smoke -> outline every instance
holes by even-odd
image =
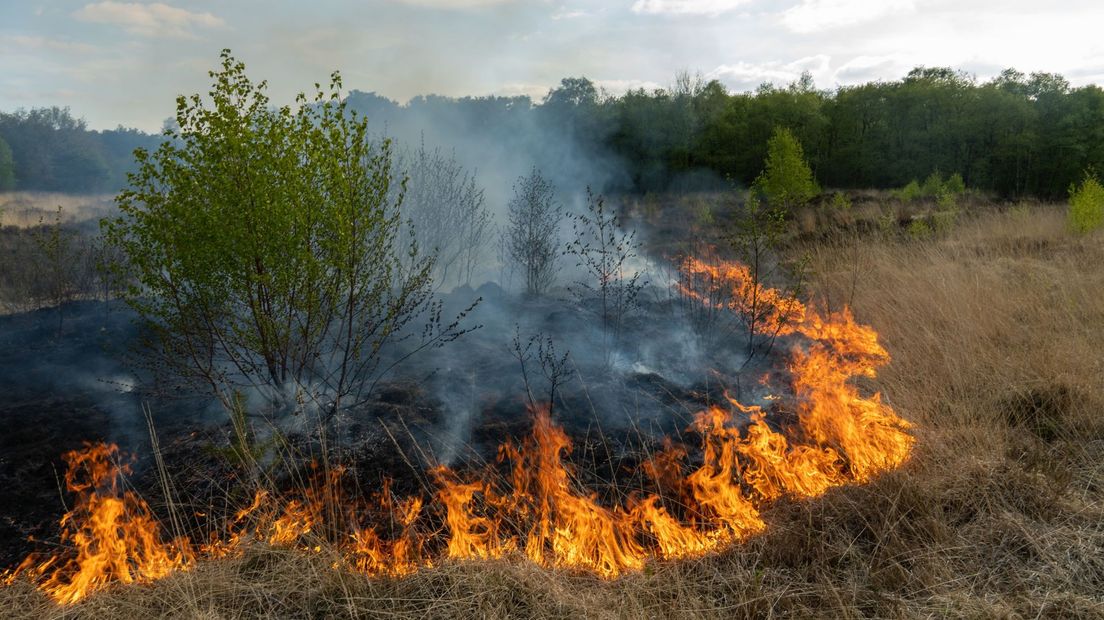
[[[423,142],[430,148],[441,147],[454,153],[461,164],[476,176],[498,221],[502,221],[515,181],[535,168],[558,189],[561,198],[570,202],[588,186],[598,192],[626,186],[626,175],[617,157],[607,152],[595,152],[590,145],[602,142],[590,134],[578,140],[570,109],[560,110],[547,105],[537,106],[527,97],[498,97],[466,98],[457,100],[434,96],[418,97],[403,105],[377,95],[353,90],[347,100],[350,108],[365,116],[379,135],[393,139],[400,148],[413,148]]]
[[[762,374],[778,361],[769,355],[749,361],[732,314],[716,314],[712,326],[698,324],[687,300],[670,290],[657,272],[658,285],[650,284],[641,292],[639,303],[626,313],[619,325],[606,325],[594,311],[592,299],[574,297],[562,287],[535,299],[488,282],[474,290],[464,285],[442,296],[447,311],[460,309],[477,296],[483,299],[468,318],[477,329],[453,343],[413,359],[396,372],[396,376],[419,382],[430,406],[439,412],[439,422],[427,432],[438,462],[450,464],[466,454],[486,455],[496,447],[473,440],[474,429],[488,424],[525,425],[527,405],[555,401],[553,414],[570,429],[584,429],[593,423],[609,432],[646,432],[658,437],[686,428],[694,413],[709,403],[724,402],[726,393],[750,404],[769,405],[769,392],[747,378]],[[565,361],[558,377],[549,365],[560,359]],[[785,343],[779,343],[778,352],[786,351]]]
[[[701,404],[720,398],[729,380],[723,369],[744,368],[748,359],[731,335],[732,325],[703,326],[671,286],[674,280],[662,257],[637,256],[625,263],[626,277],[638,273],[644,286],[635,302],[614,323],[604,319],[593,297],[579,293],[590,276],[571,256],[559,255],[555,283],[547,295],[532,299],[523,295],[497,251],[516,181],[535,169],[553,185],[565,218],[560,221],[557,244],[565,250],[573,232],[565,215],[584,212],[587,188],[599,195],[629,186],[620,160],[592,145],[604,144],[577,124],[570,105],[534,105],[527,97],[494,97],[456,100],[421,96],[402,106],[377,96],[355,91],[348,98],[349,107],[366,116],[377,135],[394,140],[398,173],[407,175],[419,149],[444,156],[435,165],[457,164],[450,177],[457,187],[474,187],[464,208],[485,208],[491,222],[472,255],[479,257],[474,267],[449,271],[436,288],[445,321],[464,312],[477,298],[482,300],[460,326],[472,330],[457,341],[423,351],[407,360],[416,336],[385,349],[381,368],[392,368],[380,383],[414,383],[422,390],[418,406],[436,409],[433,427],[427,429],[437,461],[448,463],[483,448],[473,431],[490,418],[526,420],[526,405],[556,399],[555,413],[583,424],[593,420],[610,429],[627,429],[647,422],[668,428],[684,424]],[[149,402],[161,431],[227,420],[211,397],[193,392],[177,399],[150,390],[155,378],[132,367],[123,351],[140,340],[130,312],[113,303],[114,319],[105,327],[87,318],[69,329],[92,334],[104,329],[117,351],[70,347],[66,359],[44,358],[31,382],[41,393],[72,392],[93,400],[112,414],[113,429],[106,438],[132,446],[147,433],[141,405]],[[341,413],[336,423],[347,428],[372,414],[379,401],[370,401]],[[284,432],[307,434],[319,416],[306,414],[281,422]],[[251,409],[263,409],[270,395],[243,388],[241,396]],[[564,360],[563,369],[553,372],[536,349],[548,347]],[[448,200],[459,194],[408,187],[408,194]],[[614,197],[609,204],[615,212],[621,208]],[[413,336],[422,325],[407,327]],[[83,309],[89,318],[96,310]]]

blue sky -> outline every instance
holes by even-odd
[[[274,102],[290,102],[295,94],[341,70],[347,88],[375,91],[400,101],[426,92],[450,95],[529,94],[538,99],[563,77],[585,75],[615,94],[631,87],[667,87],[678,70],[698,71],[740,92],[766,81],[786,84],[807,69],[822,88],[877,79],[896,80],[915,65],[948,65],[988,78],[1004,67],[1063,73],[1073,84],[1104,83],[1104,1],[1074,0],[1044,3],[1019,0],[373,0],[159,0],[0,0],[0,110],[47,105],[69,106],[97,129],[122,124],[155,131],[173,111],[176,94],[205,91],[220,48],[229,47],[248,65],[251,76],[269,79]]]

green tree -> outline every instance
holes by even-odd
[[[787,128],[776,128],[768,143],[766,159],[764,163],[764,169],[754,183],[755,189],[763,194],[772,208],[788,210],[806,203],[818,194],[820,190],[805,159],[801,144]]]
[[[939,171],[935,170],[924,181],[920,188],[920,195],[926,198],[933,198],[938,196],[943,190],[944,182]]]
[[[96,133],[88,131],[84,121],[73,117],[68,108],[53,107],[19,111],[9,114],[0,113],[0,134],[11,149],[14,161],[14,172],[21,189],[72,192],[93,192],[102,190],[109,176],[109,169]]]
[[[328,418],[341,408],[362,402],[382,372],[381,350],[406,337],[404,329],[423,312],[439,317],[430,293],[432,259],[420,259],[416,245],[403,248],[399,212],[402,194],[389,191],[403,181],[394,177],[390,142],[370,139],[366,120],[349,111],[339,99],[340,77],[333,73],[329,94],[319,88],[312,99],[299,94],[296,107],[271,107],[264,82],[253,83],[242,65],[224,49],[208,103],[199,95],[177,97],[177,126],[155,152],[136,150],[138,168],[117,200],[122,216],[103,222],[107,238],[124,252],[133,282],[125,298],[150,326],[162,361],[185,376],[207,384],[231,412],[246,389],[265,398],[265,413],[279,415],[314,406]],[[460,334],[457,322],[444,327],[431,321],[422,338],[406,346],[405,352],[444,342]]]
[[[965,193],[966,189],[965,183],[961,174],[956,172],[949,177],[943,185],[943,192],[953,195],[959,195]]]
[[[1093,173],[1087,171],[1081,185],[1070,185],[1070,205],[1068,213],[1068,222],[1071,229],[1078,233],[1086,233],[1097,229],[1104,225],[1104,188]]]

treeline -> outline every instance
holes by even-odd
[[[936,172],[960,173],[968,186],[1007,196],[1033,195],[1052,198],[1065,195],[1070,184],[1081,179],[1086,169],[1104,167],[1104,91],[1095,85],[1074,89],[1059,75],[1038,73],[1028,76],[1010,69],[991,81],[980,84],[965,74],[944,68],[917,68],[900,81],[870,83],[829,92],[817,91],[807,77],[785,88],[761,87],[756,93],[728,96],[711,83],[685,94],[684,123],[693,127],[688,154],[677,147],[667,150],[671,171],[701,166],[746,182],[756,175],[773,125],[789,127],[803,146],[817,178],[823,186],[845,188],[898,187]],[[652,102],[668,101],[668,106],[679,107],[677,94],[651,98]]]
[[[671,88],[651,91],[635,90],[618,97],[606,96],[586,78],[565,79],[536,106],[526,97],[443,98],[421,96],[402,106],[374,94],[352,91],[350,106],[387,123],[400,125],[413,119],[435,118],[509,140],[570,138],[585,155],[614,156],[623,174],[612,178],[614,190],[643,192],[704,187],[732,181],[748,186],[761,171],[768,140],[776,127],[788,127],[800,142],[819,183],[829,188],[898,188],[931,175],[959,173],[968,186],[1008,197],[1031,195],[1048,198],[1064,197],[1070,184],[1081,179],[1086,169],[1104,170],[1104,92],[1098,85],[1074,88],[1061,75],[1042,73],[1025,74],[1009,69],[984,84],[962,72],[946,68],[916,68],[900,81],[875,82],[828,91],[818,90],[808,74],[788,86],[763,85],[754,92],[730,94],[720,83],[682,74]]]
[[[819,183],[828,188],[898,188],[934,173],[959,173],[969,187],[1007,196],[1062,197],[1087,169],[1104,170],[1104,90],[1097,86],[1074,88],[1061,75],[1042,73],[1025,74],[1009,69],[986,83],[948,68],[916,68],[901,80],[843,87],[833,91],[818,90],[808,75],[787,86],[762,85],[756,92],[731,94],[718,82],[682,74],[671,88],[607,96],[586,78],[567,78],[538,103],[527,97],[417,97],[403,105],[372,93],[351,91],[348,106],[366,115],[378,131],[425,137],[433,143],[460,149],[478,142],[476,160],[499,146],[539,166],[573,179],[598,166],[609,191],[642,192],[715,187],[730,182],[747,185],[760,173],[768,139],[776,127],[787,127],[798,138]],[[75,192],[113,191],[121,187],[133,165],[131,151],[138,146],[152,147],[161,137],[130,129],[91,132],[65,109],[51,108],[0,114],[0,187]]]
[[[0,112],[0,190],[21,190],[78,193],[116,192],[126,184],[126,173],[135,169],[133,150],[138,147],[155,148],[162,137],[119,126],[116,130],[90,131],[84,120],[75,118],[68,108],[51,107],[17,111],[9,113]]]

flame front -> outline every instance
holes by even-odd
[[[455,560],[490,560],[516,554],[544,566],[586,571],[608,579],[643,567],[649,558],[680,559],[716,550],[766,528],[761,511],[779,497],[813,498],[842,483],[869,481],[877,473],[900,466],[913,446],[908,425],[876,393],[865,397],[851,381],[857,377],[871,378],[890,359],[871,328],[857,324],[848,309],[825,316],[776,290],[756,284],[743,264],[691,259],[683,266],[688,274],[710,280],[708,292],[683,291],[707,306],[733,309],[772,336],[798,335],[789,356],[786,392],[794,394],[788,410],[796,414],[790,423],[772,422],[768,410],[734,401],[699,412],[690,430],[700,436],[700,460],[692,461],[689,448],[671,443],[642,465],[657,492],[604,500],[580,485],[565,459],[573,445],[545,407],[532,411],[533,431],[524,441],[500,446],[498,464],[465,474],[440,466],[429,472],[438,489],[427,505],[422,497],[394,498],[386,483],[374,508],[343,500],[339,491],[342,469],[332,469],[297,497],[278,498],[262,491],[226,525],[226,533],[197,546],[185,539],[165,542],[150,508],[138,497],[119,488],[125,466],[117,465],[117,448],[100,444],[68,454],[67,487],[78,496],[74,508],[61,520],[61,541],[72,548],[47,558],[32,556],[0,578],[4,582],[27,576],[60,603],[71,603],[112,583],[144,583],[190,567],[197,557],[223,557],[240,553],[249,540],[319,552],[318,539],[328,536],[347,567],[372,575],[403,576],[446,557]],[[393,527],[387,536],[361,521],[367,512],[388,514]]]
[[[70,549],[40,561],[33,555],[1,579],[9,583],[19,574],[30,574],[38,580],[39,587],[59,603],[72,603],[112,583],[140,583],[152,581],[189,567],[193,560],[191,547],[186,540],[163,542],[159,524],[144,501],[132,492],[121,490],[121,477],[130,470],[125,463],[120,463],[117,446],[95,444],[64,454],[68,467],[65,478],[67,489],[76,495],[74,507],[61,520],[61,542]]]

